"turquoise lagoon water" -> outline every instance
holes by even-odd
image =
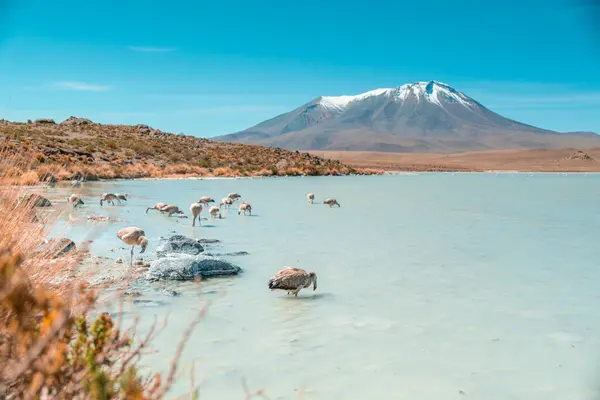
[[[208,252],[248,251],[250,255],[227,258],[245,269],[241,276],[203,281],[200,285],[174,282],[166,285],[182,294],[171,298],[161,292],[165,284],[144,285],[137,303],[127,303],[123,317],[126,324],[141,316],[140,331],[169,314],[169,324],[153,343],[155,353],[144,356],[143,364],[165,372],[183,331],[205,303],[210,302],[207,315],[194,332],[182,357],[182,369],[194,363],[201,399],[243,399],[242,378],[253,388],[264,387],[270,399],[294,399],[303,387],[305,399],[592,399],[597,393],[600,346],[600,174],[438,174],[426,173],[364,177],[310,177],[257,179],[150,180],[91,183],[72,191],[84,194],[85,207],[70,212],[71,223],[61,225],[59,229],[77,241],[92,238],[91,253],[115,259],[122,256],[127,263],[112,268],[126,270],[129,255],[114,234],[120,227],[133,225],[143,228],[151,240],[145,257],[152,259],[160,237],[175,232],[192,237],[220,239]],[[187,212],[190,203],[205,195],[218,200],[234,190],[253,206],[253,217],[238,216],[234,207],[220,220],[203,220],[201,227],[191,228],[191,219],[169,217],[144,209],[159,201],[178,205]],[[318,273],[318,290],[305,289],[297,299],[267,289],[267,279],[284,266],[300,267]],[[125,205],[100,207],[98,199],[103,191],[126,192],[132,196]],[[338,198],[340,209],[306,202],[306,193],[315,192],[318,203],[328,196]],[[170,393],[173,399],[190,389],[187,370]],[[111,216],[124,222],[91,224],[85,221],[87,215]],[[116,313],[116,306],[105,302],[102,308]]]

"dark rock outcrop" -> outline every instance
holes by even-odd
[[[36,119],[35,122],[37,124],[48,124],[55,125],[56,123],[53,119],[45,118],[39,118],[41,119]]]
[[[24,196],[20,199],[20,203],[24,203],[31,207],[50,207],[53,205],[52,204],[49,200],[42,196],[37,194],[30,194]]]
[[[580,151],[577,151],[570,156],[569,159],[574,160],[574,159],[583,160],[593,160],[593,158],[586,153],[582,151],[578,150]]]
[[[93,122],[87,118],[83,118],[71,116],[65,120],[60,123],[62,125],[88,125],[93,124]]]
[[[218,253],[203,253],[203,255],[208,256],[218,257],[223,256],[244,256],[249,254],[248,252],[244,251],[240,251],[238,252]]]
[[[41,253],[50,258],[55,259],[68,254],[76,251],[76,246],[74,242],[70,239],[66,238],[52,238],[42,245],[35,253]]]
[[[43,154],[46,156],[67,155],[76,157],[79,156],[88,158],[93,160],[94,158],[92,154],[88,152],[73,149],[57,148],[48,148],[43,150]]]
[[[199,239],[194,239],[181,235],[174,235],[168,238],[163,238],[156,251],[158,258],[178,254],[182,254],[194,256],[202,253],[204,249]]]
[[[198,256],[191,256],[183,254],[176,254],[178,255],[160,258],[152,262],[150,267],[144,276],[146,280],[150,281],[169,280],[175,280],[180,281],[193,280],[198,277],[205,278],[236,275],[242,271],[240,267],[228,262],[214,257]]]

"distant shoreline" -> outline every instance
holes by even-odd
[[[393,171],[402,172],[456,172],[525,173],[595,173],[600,172],[600,148],[587,149],[583,150],[571,148],[558,149],[504,150],[441,154],[437,153],[400,153],[357,151],[326,151],[308,150],[310,154],[337,160],[354,168],[370,168],[389,172]]]

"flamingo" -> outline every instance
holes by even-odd
[[[240,206],[238,211],[238,215],[239,215],[243,212],[245,216],[247,212],[251,215],[251,212],[252,208],[250,204],[246,202],[243,202]]]
[[[109,202],[113,205],[115,205],[113,200],[117,200],[120,204],[121,203],[120,199],[113,193],[103,193],[101,198],[100,200],[100,204],[102,207],[104,201],[105,202]]]
[[[68,198],[67,196],[67,201],[71,203],[75,209],[78,205],[83,205],[84,203],[79,196],[75,194],[71,194]]]
[[[184,212],[174,205],[167,205],[158,210],[162,213],[168,213],[169,218],[170,217],[174,214],[184,214]]]
[[[212,218],[216,218],[218,216],[219,219],[223,218],[221,216],[219,207],[215,206],[211,206],[209,210],[209,214],[210,214]]]
[[[308,272],[302,269],[289,267],[287,267],[275,273],[277,274],[273,277],[269,278],[268,287],[272,290],[283,290],[287,291],[287,294],[293,294],[297,297],[300,290],[304,288],[308,288],[312,283],[313,287],[313,292],[317,287],[317,275],[313,272]]]
[[[140,246],[141,248],[140,254],[144,253],[148,244],[148,239],[146,238],[144,230],[137,227],[127,227],[122,229],[117,232],[117,237],[121,240],[126,244],[131,246],[130,262],[130,266],[132,266],[133,252],[136,245]]]
[[[328,204],[330,208],[337,204],[338,207],[342,207],[340,205],[335,198],[328,198],[323,201],[324,204]]]
[[[307,198],[310,204],[313,204],[315,197],[314,192],[313,194],[312,192],[307,194]]]
[[[226,208],[228,208],[233,204],[233,200],[231,198],[227,197],[222,199],[219,205],[219,208],[223,207],[221,206],[226,206]]]
[[[197,202],[204,205],[207,205],[212,202],[213,202],[214,204],[215,200],[209,197],[205,196],[202,196]]]
[[[200,226],[201,224],[201,219],[199,216],[201,213],[203,208],[201,203],[197,202],[191,204],[189,209],[193,217],[192,225],[194,228],[196,219],[198,218],[199,224]]]
[[[146,210],[146,214],[147,214],[149,210],[157,210],[163,212],[160,210],[168,204],[164,203],[158,202],[160,203],[156,203],[153,207],[148,207]]]

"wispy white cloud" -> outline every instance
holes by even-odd
[[[110,86],[89,83],[77,81],[61,81],[59,82],[55,82],[53,86],[63,89],[78,91],[83,91],[100,92],[110,90]]]
[[[128,46],[127,48],[130,50],[137,52],[154,53],[159,53],[172,52],[176,50],[176,48],[165,47],[143,46]]]

